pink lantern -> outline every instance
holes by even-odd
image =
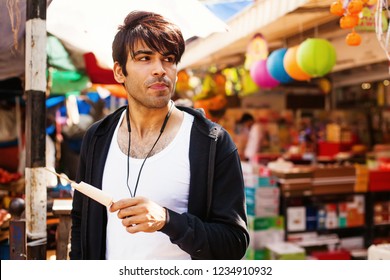
[[[275,79],[270,75],[268,70],[267,67],[267,59],[263,60],[260,60],[252,64],[252,66],[250,70],[250,75],[252,79],[259,87],[264,88],[271,88],[275,87],[279,85],[279,81]]]

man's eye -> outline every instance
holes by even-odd
[[[144,57],[140,57],[139,60],[142,61],[146,61],[151,59],[147,56],[142,56]]]
[[[168,56],[170,57],[165,57],[165,61],[167,62],[171,62],[171,63],[175,61],[175,58],[172,56]]]

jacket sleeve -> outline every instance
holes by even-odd
[[[70,259],[77,260],[82,259],[82,254],[81,231],[81,223],[83,202],[83,198],[80,192],[75,190],[73,195],[73,199],[71,215],[72,220],[71,235],[71,247],[69,255]],[[88,144],[87,135],[86,135],[83,140],[81,149],[76,178],[77,183],[84,180],[85,176],[86,164],[87,142]]]
[[[189,213],[180,214],[168,209],[168,221],[161,231],[169,236],[172,243],[177,244],[181,249],[190,254],[193,259],[240,259],[244,256],[249,243],[249,235],[246,226],[245,195],[241,166],[236,148],[231,154],[216,166],[215,173],[213,191],[213,197],[210,216],[207,222],[196,216]]]

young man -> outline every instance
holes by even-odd
[[[176,107],[170,99],[174,92],[178,64],[185,49],[185,43],[179,28],[158,14],[137,11],[129,14],[117,33],[113,43],[114,75],[116,80],[124,86],[128,94],[128,106],[119,109],[95,124],[88,130],[83,141],[77,180],[86,182],[111,194],[115,201],[108,209],[75,190],[72,210],[71,259],[239,259],[244,256],[249,240],[246,223],[244,188],[240,162],[236,147],[227,132],[207,119],[199,112],[190,108]]]

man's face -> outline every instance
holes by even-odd
[[[144,106],[150,108],[161,108],[167,105],[174,91],[177,72],[177,67],[174,55],[170,54],[161,54],[153,51],[142,42],[138,42],[135,46],[134,53],[134,59],[129,53],[126,65],[127,76],[121,75],[117,75],[122,72],[118,63],[115,63],[114,68],[114,72],[116,80],[121,83],[124,83],[130,99],[132,99]]]

